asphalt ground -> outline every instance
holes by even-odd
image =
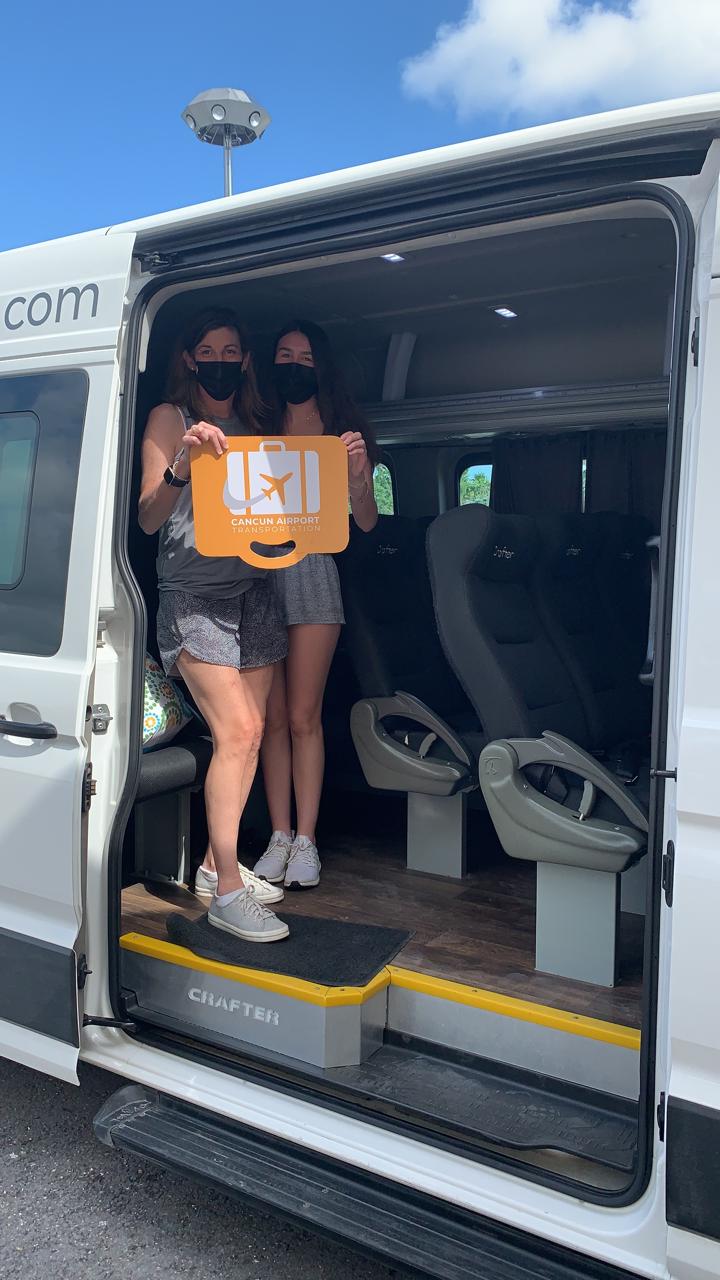
[[[411,1280],[409,1271],[391,1268],[187,1180],[100,1144],[93,1134],[92,1119],[103,1101],[123,1083],[114,1076],[93,1068],[82,1068],[80,1089],[0,1059],[0,1277],[5,1280],[176,1280],[184,1276],[205,1280]]]

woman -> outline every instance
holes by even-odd
[[[286,937],[289,929],[263,903],[281,899],[282,893],[261,882],[236,860],[240,819],[255,774],[272,674],[287,652],[287,638],[267,575],[235,557],[203,557],[195,549],[190,473],[192,453],[208,443],[220,458],[228,449],[228,436],[257,432],[261,404],[248,348],[238,320],[232,311],[216,310],[196,316],[178,344],[170,371],[167,400],[150,413],[143,440],[139,523],[147,534],[160,533],[157,565],[160,596],[157,624],[158,647],[166,674],[181,674],[212,733],[213,752],[205,787],[210,846],[196,879],[196,893],[209,900],[208,920],[213,926],[250,941],[271,942]]]
[[[318,885],[321,868],[315,834],[324,770],[324,745],[321,718],[324,690],[344,616],[337,568],[331,555],[311,554],[294,566],[272,572],[288,636],[288,657],[275,671],[268,703],[265,734],[261,748],[262,770],[273,832],[268,848],[253,868],[256,874],[271,884],[284,883],[286,888],[303,889]],[[371,531],[379,517],[371,481],[376,449],[369,426],[344,387],[326,333],[312,322],[295,320],[283,329],[275,342],[273,376],[276,432],[291,435],[337,434],[348,449],[350,503],[354,520],[363,531]],[[293,789],[296,809],[296,835],[292,832],[291,803]]]

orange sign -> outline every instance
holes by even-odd
[[[193,508],[197,551],[206,556],[237,556],[258,568],[277,569],[296,563],[312,552],[335,553],[344,549],[348,541],[348,456],[346,446],[336,436],[286,437],[231,437],[228,451],[220,458],[207,445],[194,455],[191,466]],[[276,546],[290,542],[294,545],[284,554],[262,555],[262,546]]]

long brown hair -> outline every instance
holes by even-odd
[[[272,351],[273,362],[281,339],[291,332],[299,332],[307,337],[313,357],[313,362],[318,384],[317,398],[320,415],[326,432],[338,436],[347,431],[357,431],[363,436],[371,466],[375,466],[379,459],[379,452],[373,429],[347,388],[337,363],[329,338],[323,329],[314,322],[297,318],[290,321],[276,335]],[[284,416],[286,405],[273,385],[267,397],[269,403],[274,429],[281,434],[284,429]]]
[[[240,390],[235,394],[233,406],[239,418],[250,426],[261,426],[267,415],[268,410],[261,397],[258,389],[247,332],[235,312],[227,308],[213,308],[197,313],[186,325],[175,346],[169,368],[166,389],[166,399],[171,403],[186,407],[191,415],[200,420],[207,412],[201,400],[199,384],[183,358],[183,351],[191,355],[210,331],[222,328],[229,328],[237,332],[243,354],[248,356],[245,376]]]

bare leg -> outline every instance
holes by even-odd
[[[272,830],[291,833],[291,795],[292,773],[291,746],[287,707],[285,663],[278,663],[275,668],[272,686],[267,704],[265,730],[261,750],[262,771]]]
[[[292,768],[297,814],[297,833],[315,841],[315,830],[322,789],[325,759],[321,716],[323,697],[330,667],[340,632],[340,626],[335,624],[303,624],[290,626],[288,630],[289,651],[286,661],[287,704],[292,746]]]
[[[205,797],[210,840],[218,872],[218,893],[222,895],[244,887],[237,865],[237,848],[240,819],[256,769],[267,701],[273,675],[273,666],[267,666],[243,672],[203,662],[182,651],[177,660],[178,667],[212,733],[213,754],[205,782]]]

